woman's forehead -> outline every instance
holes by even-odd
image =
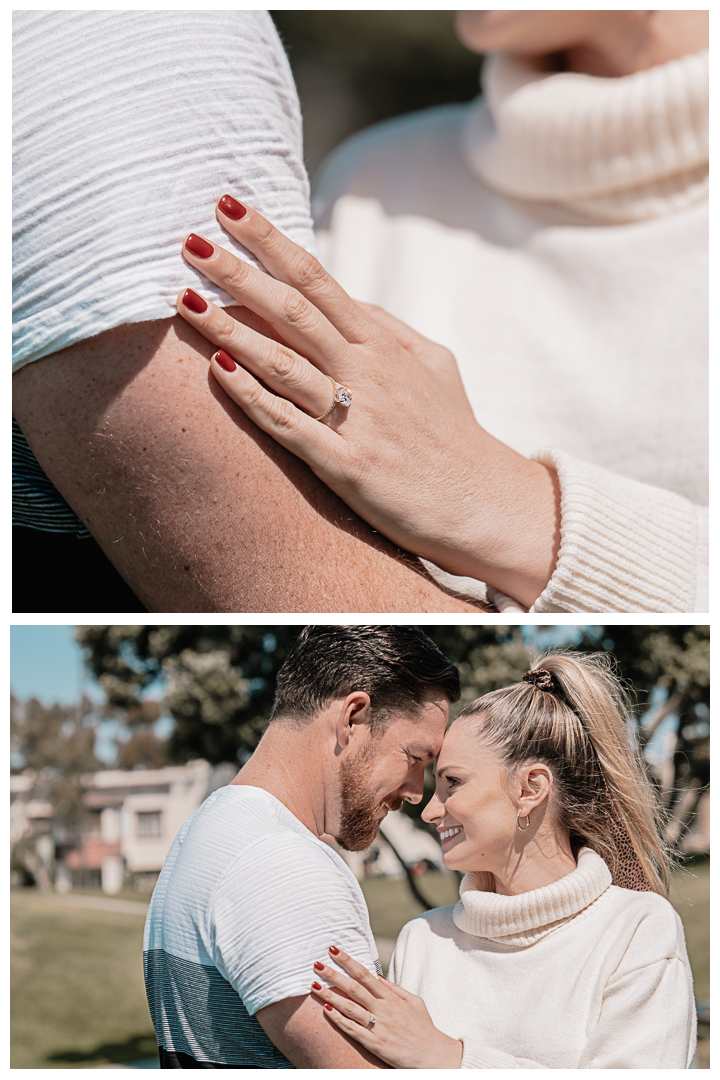
[[[483,740],[482,735],[477,723],[477,716],[456,720],[446,732],[442,746],[436,762],[436,771],[446,765],[451,765],[458,767],[464,764],[471,765],[487,764],[489,759],[499,761],[497,752]]]
[[[463,754],[477,745],[477,738],[474,739],[466,724],[457,721],[449,727],[445,733],[441,749],[437,761],[459,752],[461,747]]]

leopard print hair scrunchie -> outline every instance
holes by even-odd
[[[564,701],[565,697],[560,684],[556,676],[552,673],[544,669],[540,668],[526,672],[522,681],[529,684],[535,685],[539,690],[551,693],[557,697]]]

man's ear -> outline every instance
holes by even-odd
[[[340,703],[336,718],[336,736],[338,751],[341,752],[347,748],[357,732],[368,727],[370,719],[370,709],[371,703],[369,695],[362,691],[355,691],[349,695]]]

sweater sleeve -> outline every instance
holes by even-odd
[[[496,1050],[470,1036],[460,1035],[459,1039],[463,1045],[463,1053],[460,1069],[544,1069],[548,1067],[529,1059],[514,1056],[504,1052]]]
[[[579,1068],[616,1069],[689,1068],[694,1055],[696,1042],[696,1019],[691,976],[686,963],[679,956],[660,960],[621,976],[607,985],[603,999],[601,1016],[589,1040],[579,1064]]]
[[[708,608],[708,563],[707,510],[674,493],[629,479],[556,450],[542,450],[534,458],[557,471],[561,492],[561,541],[557,566],[545,589],[529,611],[533,612],[706,612]]]

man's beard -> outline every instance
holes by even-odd
[[[398,810],[404,800],[396,796],[389,796],[378,804],[371,793],[372,766],[375,755],[372,749],[368,750],[353,761],[342,761],[340,767],[341,791],[341,818],[339,830],[335,838],[342,848],[349,851],[362,851],[368,848],[377,835],[380,823],[377,819],[382,806],[386,806],[391,810]]]

